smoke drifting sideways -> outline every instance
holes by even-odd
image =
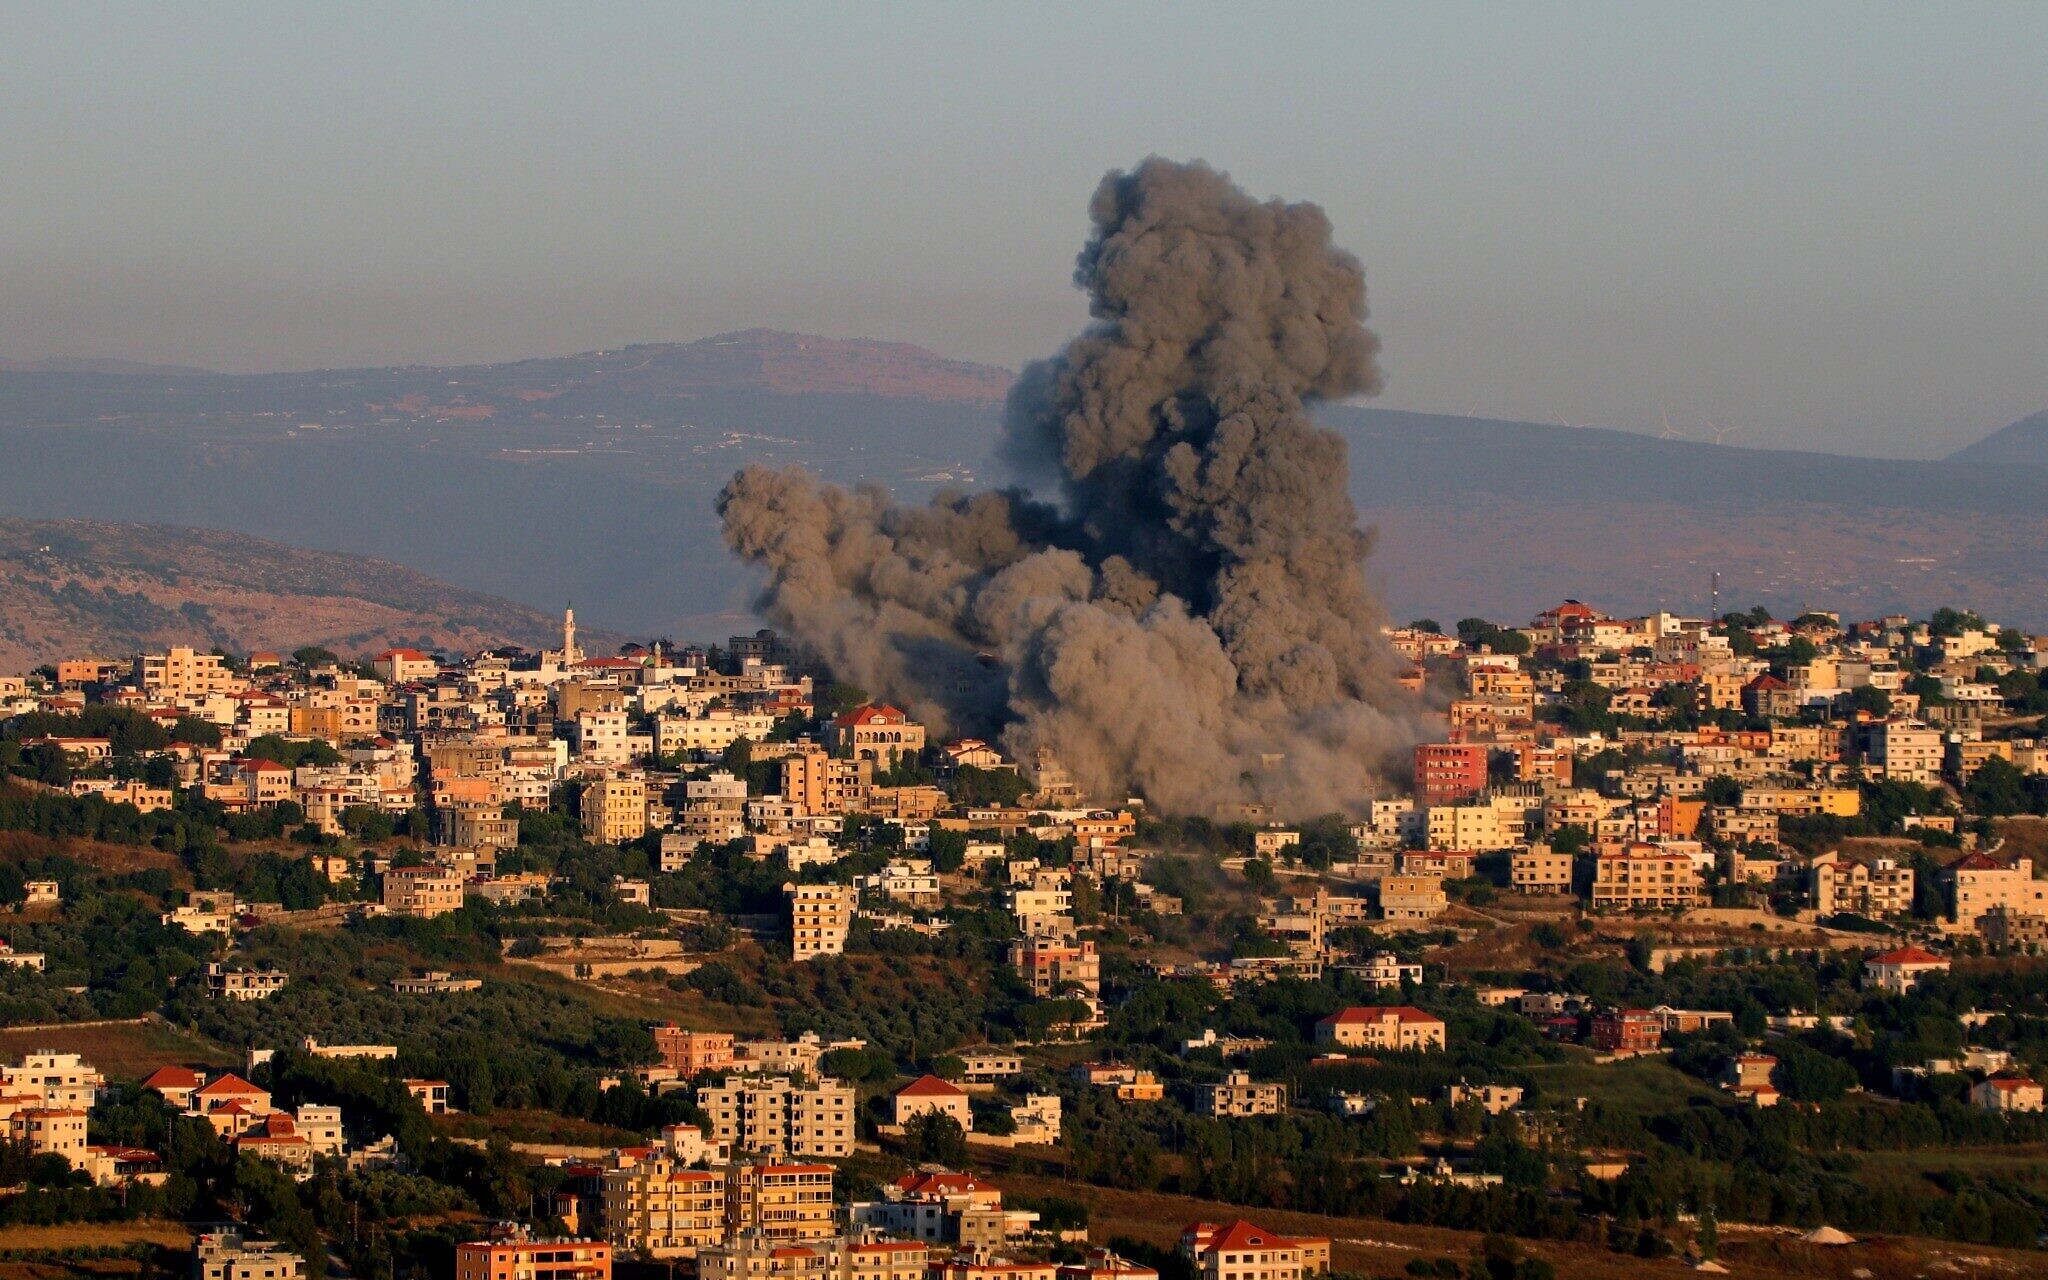
[[[1135,793],[1160,812],[1208,815],[1227,802],[1265,803],[1283,817],[1357,811],[1399,774],[1426,721],[1421,704],[1400,687],[1362,567],[1370,546],[1348,494],[1345,441],[1309,420],[1312,402],[1378,390],[1377,339],[1367,328],[1363,267],[1332,244],[1329,220],[1314,204],[1255,201],[1207,165],[1154,159],[1104,178],[1089,208],[1095,230],[1078,258],[1075,283],[1089,294],[1093,324],[1054,358],[1027,367],[1007,402],[1000,452],[1027,485],[1055,487],[1051,500],[1021,488],[937,495],[927,506],[898,506],[881,488],[824,485],[803,471],[747,467],[730,480],[717,501],[729,546],[767,571],[761,611],[844,679],[905,707],[941,734],[984,737],[1025,762],[1048,747],[1087,794],[1112,800]]]

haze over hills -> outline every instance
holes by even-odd
[[[309,551],[239,534],[155,525],[70,520],[40,521],[0,518],[0,671],[17,672],[58,656],[95,653],[116,657],[173,643],[218,645],[237,653],[318,643],[348,657],[400,644],[468,650],[501,643],[544,644],[559,636],[559,617],[452,586],[402,566],[362,557]]]
[[[592,622],[635,633],[718,636],[747,623],[752,582],[722,546],[711,502],[719,486],[745,462],[798,463],[834,480],[880,482],[915,500],[945,485],[985,482],[1008,371],[945,359],[911,346],[752,331],[686,344],[658,344],[496,365],[263,374],[0,373],[0,515],[149,521],[230,529],[299,545],[374,556],[551,613],[570,597]],[[1382,536],[1368,571],[1395,612],[1520,617],[1572,594],[1615,610],[1706,609],[1712,573],[1721,571],[1723,604],[1836,607],[1868,614],[1965,602],[2019,624],[2048,626],[2039,566],[2048,562],[2048,485],[2017,457],[1977,452],[2016,433],[2026,454],[2024,422],[1942,462],[1879,460],[1670,440],[1626,432],[1326,405],[1317,416],[1351,441],[1351,493]]]
[[[2048,409],[2007,426],[1975,443],[1948,455],[1947,461],[1988,466],[2022,466],[2048,469]]]

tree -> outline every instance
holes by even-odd
[[[2015,765],[2003,757],[1991,756],[1979,766],[1968,782],[1965,792],[1971,808],[1977,813],[1990,816],[2007,816],[2030,811],[2033,798],[2029,793],[2025,777]]]
[[[965,832],[941,829],[932,831],[929,835],[927,852],[935,871],[941,874],[950,874],[964,865],[966,849],[969,841]]]
[[[828,687],[817,701],[817,711],[821,717],[832,718],[845,714],[866,704],[869,699],[866,691],[854,685],[843,683],[834,683]]]
[[[294,662],[301,667],[309,669],[329,665],[338,665],[340,660],[336,654],[327,648],[315,645],[307,645],[294,650],[291,656]]]
[[[968,1156],[964,1129],[952,1116],[936,1111],[925,1111],[913,1117],[905,1127],[906,1154],[917,1162],[934,1162],[954,1167],[962,1165]]]
[[[1849,701],[1851,711],[1864,713],[1875,718],[1883,718],[1891,714],[1892,700],[1889,692],[1874,685],[1863,685],[1851,690]]]
[[[1408,624],[1409,629],[1414,631],[1438,635],[1444,634],[1441,624],[1434,619],[1425,617],[1413,621]]]

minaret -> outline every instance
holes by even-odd
[[[582,656],[576,645],[576,632],[573,605],[565,608],[563,632],[562,663],[564,667],[573,665],[580,661]]]

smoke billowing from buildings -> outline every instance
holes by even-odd
[[[846,679],[927,719],[938,733],[989,737],[1021,760],[1048,746],[1087,791],[1112,798],[1134,789],[1163,811],[1209,813],[1222,801],[1259,800],[1295,815],[1358,807],[1415,735],[1416,704],[1395,684],[1361,566],[1369,545],[1348,495],[1345,442],[1309,421],[1306,404],[1378,389],[1377,338],[1367,329],[1361,264],[1332,245],[1330,223],[1315,205],[1255,201],[1207,166],[1154,159],[1105,178],[1090,205],[1095,231],[1079,257],[1075,280],[1089,295],[1094,324],[1057,356],[1025,370],[1007,405],[1002,452],[1028,485],[1057,489],[1042,499],[1023,489],[941,494],[924,507],[898,506],[879,488],[825,486],[803,472],[748,468],[734,477],[719,498],[728,544],[769,571],[763,610]]]

